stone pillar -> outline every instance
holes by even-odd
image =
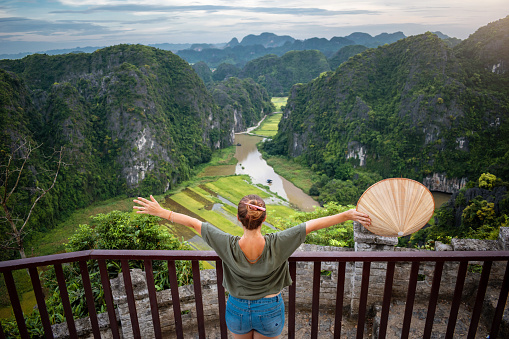
[[[152,319],[145,273],[140,269],[131,269],[131,277],[134,295],[136,302],[136,308],[141,336],[143,338],[154,338],[155,336]],[[125,291],[123,275],[119,274],[117,278],[110,280],[114,303],[116,304],[121,326],[122,337],[125,339],[134,338],[132,328],[131,321],[127,299],[127,295]]]
[[[500,227],[499,235],[498,240],[500,250],[509,251],[509,227]]]
[[[397,237],[387,237],[379,236],[369,231],[358,222],[354,222],[354,232],[355,252],[368,251],[394,251],[394,247],[399,243]],[[368,302],[368,306],[383,300],[383,293],[387,263],[371,263]],[[357,262],[353,271],[351,281],[351,315],[358,315],[361,288],[363,263]]]

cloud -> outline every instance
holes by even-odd
[[[0,18],[0,33],[6,33],[21,34],[25,33],[36,34],[44,36],[49,36],[66,32],[70,35],[81,35],[85,34],[89,35],[98,34],[111,33],[113,32],[106,27],[86,22],[71,20],[53,21],[37,20],[19,17],[8,17],[6,18]],[[3,35],[3,39],[7,36]]]
[[[79,10],[60,10],[52,11],[53,14],[89,14],[99,12],[111,11],[118,12],[169,12],[173,13],[178,12],[206,12],[211,13],[229,11],[236,11],[258,13],[295,15],[324,16],[347,15],[368,15],[379,14],[379,11],[369,10],[329,10],[321,8],[291,7],[256,7],[234,6],[208,5],[172,6],[144,5],[128,4],[126,5],[113,5],[95,6],[87,9]]]

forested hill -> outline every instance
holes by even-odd
[[[317,77],[320,73],[331,70],[327,61],[322,52],[314,50],[307,50],[305,51],[291,51],[286,53],[281,57],[272,54],[250,61],[246,65],[239,73],[239,77],[244,78],[251,78],[264,87],[273,96],[286,96],[293,85],[297,83],[306,83]]]
[[[338,51],[328,60],[322,52],[315,50],[293,51],[288,52],[280,57],[274,54],[270,54],[250,61],[241,69],[231,64],[224,63],[219,65],[213,73],[205,62],[198,62],[192,66],[207,85],[218,81],[222,81],[231,77],[237,77],[245,79],[252,79],[257,83],[265,88],[271,96],[287,96],[292,86],[297,83],[306,83],[317,77],[322,73],[336,68],[343,62],[352,56],[366,50],[366,47],[359,45],[353,45],[344,47]]]
[[[264,89],[254,83],[240,82],[235,90],[242,93],[244,100],[239,102],[233,110],[216,102],[194,70],[181,58],[170,52],[139,45],[120,45],[102,49],[90,54],[72,54],[51,56],[36,54],[17,60],[0,60],[1,99],[0,106],[1,137],[0,144],[2,165],[19,143],[19,137],[44,145],[33,155],[32,178],[27,170],[26,186],[34,185],[43,178],[36,176],[53,165],[37,157],[42,154],[51,155],[54,148],[66,147],[63,160],[68,165],[63,168],[54,191],[45,200],[50,202],[49,214],[64,210],[68,212],[92,202],[125,193],[134,195],[158,194],[188,177],[193,166],[209,160],[213,149],[232,145],[234,128],[246,128],[272,109],[269,97]],[[31,200],[26,192],[16,200],[19,205],[24,199]],[[227,97],[236,96],[235,91],[225,91]]]
[[[368,50],[349,59],[334,72],[329,72],[307,84],[299,84],[293,88],[280,125],[280,131],[273,142],[266,144],[265,149],[269,153],[303,157],[309,165],[332,178],[348,178],[348,163],[379,173],[384,177],[407,177],[420,180],[435,173],[445,173],[448,178],[476,179],[485,170],[507,180],[509,175],[509,74],[507,70],[509,16],[483,28],[453,49],[432,33],[409,37],[392,44]]]

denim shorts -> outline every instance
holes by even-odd
[[[274,337],[280,335],[283,329],[285,318],[285,309],[282,296],[280,294],[274,297],[263,298],[256,300],[249,300],[236,298],[230,295],[228,298],[226,309],[226,323],[229,330],[236,334],[246,334],[253,330],[267,337]]]

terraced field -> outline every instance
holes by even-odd
[[[192,187],[188,187],[180,192],[167,197],[162,205],[166,208],[195,217],[203,221],[208,222],[230,234],[241,236],[243,232],[241,225],[236,218],[237,206],[242,197],[248,194],[257,194],[267,202],[267,221],[262,227],[262,232],[266,233],[278,231],[272,224],[279,218],[287,218],[297,212],[293,209],[287,206],[285,202],[276,197],[271,192],[250,184],[248,176],[228,176],[219,178],[215,181],[205,183]],[[187,241],[195,248],[201,250],[206,250],[210,249],[194,231],[184,226],[166,222],[169,231],[177,236]]]

